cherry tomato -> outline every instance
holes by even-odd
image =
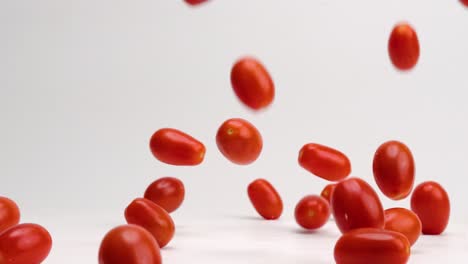
[[[373,228],[364,228],[360,229],[356,229],[342,235],[335,245],[334,254],[335,260],[337,264],[402,264],[407,263],[410,256],[410,244],[405,236],[397,232]]]
[[[330,216],[330,210],[329,203],[325,199],[320,196],[314,195],[308,195],[301,199],[298,203],[295,208],[295,218],[297,223],[302,227],[306,229],[317,229],[321,227],[326,223]]]
[[[227,159],[236,164],[241,165],[247,165],[255,161],[259,156],[262,150],[263,144],[262,138],[260,133],[254,125],[244,119],[234,118],[226,121],[219,127],[216,137],[216,142],[220,151]]]
[[[357,178],[351,178],[346,180],[339,182],[336,187],[332,197],[332,212],[336,223],[341,232],[345,233],[353,229],[370,227],[377,228],[384,228],[384,213],[382,205],[377,194],[368,183],[361,179]]]
[[[351,170],[351,165],[349,160],[346,155],[337,150],[333,149],[329,147],[318,144],[313,143],[309,143],[302,147],[299,153],[298,161],[301,166],[308,171],[315,175],[327,180],[332,181],[337,181],[341,180],[345,178],[350,174]]]
[[[6,230],[0,234],[0,263],[5,264],[40,264],[48,255],[52,246],[52,239],[48,231],[40,225],[34,224],[27,223],[14,226]]]
[[[428,181],[417,186],[413,192],[411,199],[411,208],[418,216],[422,224],[422,234],[437,235],[442,233],[448,225],[450,213],[450,203],[448,195],[444,188],[439,184],[432,181]]]
[[[266,107],[270,105],[274,99],[275,93],[275,89],[273,81],[265,67],[256,59],[251,57],[243,57],[235,63],[231,71],[231,83],[234,91],[237,96],[245,105],[254,110],[258,110]]]
[[[331,205],[331,198],[333,195],[334,191],[336,187],[336,184],[329,184],[325,186],[320,195]]]
[[[207,0],[185,0],[186,3],[190,5],[195,6],[203,3],[209,1]]]
[[[398,141],[388,141],[381,145],[377,150],[374,156],[373,165],[373,172],[376,183],[382,192],[388,197],[394,200],[400,200],[407,197],[410,193],[413,187],[415,170],[414,160],[410,149],[404,144]]]
[[[468,0],[460,0],[461,3],[467,7],[468,7]]]
[[[176,178],[170,177],[164,177],[155,181],[148,186],[143,197],[155,203],[161,207],[169,213],[175,211],[182,203],[184,199],[185,193],[184,185],[182,181]]]
[[[264,218],[268,220],[273,220],[277,219],[281,216],[283,209],[283,203],[281,197],[275,189],[267,180],[263,179],[258,179],[249,184],[248,189],[248,195],[251,202],[258,213]]]
[[[5,230],[13,226],[18,224],[20,220],[20,211],[16,203],[10,199],[6,197],[1,197],[0,195],[0,233]]]
[[[175,226],[173,221],[169,214],[162,208],[156,204],[149,200],[144,198],[137,198],[129,204],[125,211],[125,216],[127,223],[132,224],[138,225],[144,228],[150,232],[155,238],[161,248],[167,245],[173,237],[175,230]]]
[[[404,208],[393,208],[385,210],[385,229],[388,230],[398,232],[406,236],[406,237],[412,246],[416,242],[420,235],[422,230],[422,225],[420,220],[418,216],[413,212]]]
[[[162,261],[158,244],[153,236],[148,231],[141,227],[136,225],[121,225],[109,231],[102,240],[99,251],[99,264],[161,264]]]
[[[401,23],[396,25],[391,33],[388,44],[388,49],[390,58],[392,62],[395,67],[401,70],[408,70],[412,68],[416,65],[419,58],[420,53],[420,49],[419,42],[417,34],[413,28],[409,24],[405,23]]]
[[[150,148],[154,157],[162,162],[173,165],[184,166],[192,166],[200,164],[204,158],[206,150],[204,145],[196,139],[185,133],[175,129],[169,128],[164,128],[155,132],[152,136],[150,142]]]

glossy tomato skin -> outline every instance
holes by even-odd
[[[199,141],[184,132],[170,128],[163,128],[155,132],[150,139],[150,148],[154,157],[160,161],[171,165],[184,166],[193,166],[202,163],[206,150],[205,146]]]
[[[327,222],[329,218],[331,213],[329,204],[323,197],[315,195],[308,195],[301,199],[298,203],[295,208],[295,218],[297,223],[303,228],[312,230],[317,229],[323,226]]]
[[[374,156],[373,163],[373,170],[374,178],[380,190],[389,198],[395,200],[400,200],[406,198],[410,193],[413,187],[415,174],[415,166],[412,154],[409,148],[401,142],[397,141],[388,141],[381,145],[377,150]]]
[[[387,264],[404,264],[409,260],[410,254],[410,245],[406,237],[399,233],[391,231],[374,228],[364,228],[360,229],[356,229],[344,234],[337,242],[334,249],[334,256],[337,264]]]
[[[169,213],[175,211],[182,203],[184,199],[185,195],[185,190],[184,185],[182,181],[176,178],[172,177],[164,177],[155,181],[148,186],[144,194],[144,198],[148,199],[155,203],[161,207]]]
[[[329,184],[325,186],[320,195],[331,205],[331,198],[333,195],[334,191],[336,187],[336,184]]]
[[[217,132],[216,141],[218,148],[225,157],[232,162],[239,165],[247,165],[253,163],[259,156],[263,147],[263,143],[261,135],[257,128],[249,122],[240,118],[231,118],[233,119],[226,120],[220,127]]]
[[[148,231],[141,227],[136,225],[123,225],[116,227],[108,232],[103,239],[100,246],[98,259],[100,264],[161,264],[162,262],[159,246],[155,239]]]
[[[332,148],[322,145],[313,143],[309,143],[302,147],[299,153],[298,162],[303,168],[315,175],[329,181],[339,181],[347,177],[351,171],[351,164],[347,156],[341,152]]]
[[[341,232],[345,233],[351,230],[359,228],[384,228],[384,210],[377,194],[370,185],[363,180],[358,178],[350,178],[338,183],[332,197],[332,212],[336,223]]]
[[[128,224],[133,224],[138,225],[144,228],[152,234],[155,238],[158,243],[159,247],[162,248],[168,244],[173,237],[175,230],[175,226],[173,221],[169,214],[162,208],[156,204],[149,200],[144,198],[137,198],[130,203],[127,207],[125,211],[125,217]]]
[[[5,264],[38,264],[47,258],[52,246],[52,239],[48,231],[43,227],[36,224],[24,223],[11,227],[0,234],[0,263]]]
[[[281,198],[279,194],[276,190],[267,180],[263,179],[258,179],[249,184],[248,189],[248,195],[251,202],[258,213],[264,218],[268,220],[273,220],[277,219],[281,216],[283,209],[283,203]]]
[[[254,110],[259,110],[270,105],[274,99],[275,93],[275,89],[273,81],[270,75],[266,69],[257,59],[250,57],[243,57],[235,63],[231,71],[231,83],[234,91],[237,96],[245,105]]]
[[[442,186],[436,182],[428,181],[429,182],[424,182],[417,186],[413,192],[411,199],[411,208],[418,216],[422,224],[422,234],[437,235],[443,233],[448,224],[450,215],[450,203],[448,194]]]
[[[422,230],[422,225],[420,220],[418,216],[413,212],[407,209],[403,208],[391,208],[386,210],[385,211],[385,229],[388,230],[398,232],[406,236],[406,237],[412,246],[415,243],[421,234]]]
[[[0,195],[0,233],[5,230],[13,226],[18,224],[20,220],[20,211],[16,203],[12,200],[6,197],[1,197]]]
[[[185,0],[186,3],[193,6],[199,5],[204,3],[208,1],[209,0]]]
[[[404,23],[400,23],[396,25],[391,33],[388,44],[388,49],[390,58],[392,62],[395,67],[401,70],[408,70],[412,68],[417,64],[419,57],[420,53],[420,49],[419,42],[417,34],[410,24]]]

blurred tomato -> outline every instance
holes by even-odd
[[[468,7],[468,0],[460,0],[461,3],[467,7]]]
[[[164,177],[155,181],[148,186],[143,197],[155,203],[161,207],[169,213],[175,211],[182,203],[184,199],[185,194],[185,190],[184,185],[182,181],[176,178],[172,177]]]
[[[13,226],[18,224],[20,220],[20,211],[16,203],[12,200],[6,197],[1,197],[0,195],[0,233],[5,230]]]
[[[341,232],[345,233],[353,229],[369,227],[378,228],[384,228],[384,213],[382,205],[378,196],[371,186],[361,179],[357,178],[351,178],[346,180],[339,182],[336,187],[332,197],[332,212],[336,223]]]
[[[388,49],[390,58],[392,62],[395,67],[401,70],[408,70],[412,68],[417,64],[419,57],[420,53],[420,49],[419,42],[417,34],[413,28],[409,24],[405,23],[401,23],[396,25],[391,33],[388,44]]]
[[[173,221],[169,214],[162,208],[156,204],[149,200],[144,198],[137,198],[129,204],[125,211],[125,216],[127,223],[132,224],[138,225],[144,228],[150,232],[155,238],[161,248],[167,245],[172,238],[174,234],[175,230],[175,226]]]
[[[155,239],[148,231],[141,227],[136,225],[121,225],[109,231],[102,240],[99,251],[99,264],[160,264],[162,263],[159,246]]]
[[[206,2],[209,0],[185,0],[186,3],[190,5],[195,6]]]
[[[248,195],[251,202],[258,213],[264,218],[268,220],[272,220],[277,219],[281,216],[283,209],[283,205],[281,197],[275,189],[269,182],[264,179],[258,179],[249,184],[248,189]]]
[[[432,181],[428,181],[417,186],[413,192],[411,199],[411,208],[418,216],[422,224],[422,234],[436,235],[441,234],[446,228],[448,224],[450,215],[450,201],[447,193],[441,185]]]
[[[398,232],[406,236],[411,245],[415,243],[421,234],[422,229],[422,225],[420,220],[418,216],[413,212],[404,208],[393,208],[385,210],[385,229],[388,230]]]
[[[302,147],[299,153],[298,161],[301,166],[305,169],[313,174],[322,178],[326,180],[333,181],[337,181],[341,180],[345,178],[350,174],[351,170],[351,165],[349,160],[347,156],[339,151],[323,145],[313,143],[309,143]]]
[[[325,199],[320,196],[314,195],[308,195],[301,199],[298,203],[295,208],[295,218],[297,223],[302,227],[306,229],[317,229],[321,227],[326,223],[330,216],[330,210],[329,203]]]

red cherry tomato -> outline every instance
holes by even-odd
[[[377,150],[374,156],[373,165],[373,172],[376,183],[382,192],[388,197],[394,200],[400,200],[407,197],[410,193],[413,187],[415,170],[414,160],[410,149],[403,143],[396,141],[388,141],[381,145]]]
[[[374,228],[363,228],[353,230],[341,236],[335,245],[334,254],[335,260],[337,264],[389,264],[406,264],[410,256],[410,245],[406,237],[399,233],[391,231]]]
[[[234,65],[231,71],[231,83],[235,93],[240,100],[247,106],[254,110],[258,110],[266,107],[270,105],[274,99],[275,91],[274,83],[265,67],[256,59],[251,57],[245,57],[238,60]]]
[[[184,166],[192,166],[200,164],[204,158],[206,150],[204,145],[196,139],[185,133],[175,129],[168,128],[164,128],[155,132],[152,136],[150,142],[150,148],[154,157],[162,162],[173,165]]]
[[[332,181],[337,181],[341,180],[345,178],[350,174],[351,170],[351,165],[349,160],[346,155],[337,150],[333,149],[329,147],[313,143],[309,143],[302,147],[299,153],[298,161],[301,166],[308,171],[315,175],[327,180]]]
[[[125,216],[127,223],[132,224],[138,225],[144,228],[150,232],[155,238],[161,248],[167,245],[173,237],[175,230],[175,226],[173,221],[169,214],[162,208],[148,199],[141,198],[137,198],[129,204],[125,211]]]
[[[141,227],[136,225],[121,225],[109,231],[102,240],[99,251],[99,264],[160,264],[162,263],[159,246],[155,239],[148,231]]]
[[[450,210],[450,201],[447,193],[441,185],[432,181],[428,181],[417,186],[413,192],[411,199],[411,208],[418,216],[422,224],[422,234],[436,235],[441,234],[446,228],[449,222]]]
[[[26,223],[14,226],[6,230],[0,234],[0,263],[5,264],[40,264],[48,255],[52,246],[52,239],[48,231],[40,225]]]
[[[203,3],[209,1],[207,0],[185,0],[186,3],[190,5],[195,6]]]
[[[185,193],[184,185],[182,181],[176,178],[170,177],[164,177],[155,181],[148,186],[143,197],[155,203],[161,207],[169,213],[175,211],[182,203],[184,199]]]
[[[401,23],[396,25],[391,33],[389,40],[388,47],[389,55],[392,62],[395,67],[401,70],[408,70],[412,68],[416,65],[419,58],[420,53],[420,49],[419,42],[417,34],[413,28],[409,24],[405,23]]]
[[[219,127],[216,137],[216,142],[220,151],[227,159],[236,164],[241,165],[247,165],[255,161],[259,156],[262,150],[263,144],[262,138],[260,133],[254,125],[244,119],[234,118],[226,121]]]
[[[269,182],[264,179],[258,179],[249,184],[248,189],[248,195],[251,202],[258,213],[264,218],[268,220],[273,220],[277,219],[281,216],[283,209],[283,205],[281,197],[275,189]]]
[[[0,197],[0,233],[5,230],[13,226],[18,224],[20,219],[20,212],[18,207],[16,203],[10,199],[5,197]]]
[[[468,7],[468,0],[460,0],[461,3],[467,7]]]
[[[329,203],[325,199],[320,196],[314,195],[310,195],[301,199],[298,203],[295,208],[295,218],[297,223],[302,227],[306,229],[317,229],[321,227],[326,223],[330,216],[330,210]]]
[[[332,212],[336,223],[341,232],[345,233],[353,229],[370,227],[377,228],[384,228],[384,213],[382,205],[377,194],[368,183],[361,179],[357,178],[351,178],[346,180],[339,182],[336,187],[332,197]]]
[[[320,195],[331,205],[331,198],[333,195],[334,191],[336,187],[336,184],[329,184],[325,186]]]
[[[406,237],[412,246],[416,242],[420,235],[422,230],[422,226],[421,222],[416,214],[411,211],[404,208],[393,208],[385,210],[385,229],[388,230],[398,232],[406,236]]]

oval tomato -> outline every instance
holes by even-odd
[[[275,189],[269,182],[264,179],[258,179],[249,184],[248,189],[248,195],[251,202],[258,213],[264,218],[268,220],[272,220],[277,219],[281,216],[283,209],[283,205],[281,197]]]
[[[392,62],[395,67],[401,70],[408,70],[412,68],[416,65],[419,58],[420,53],[420,49],[419,42],[417,34],[413,28],[409,24],[405,23],[401,23],[396,25],[391,33],[388,44],[388,49],[390,58]]]
[[[20,211],[16,203],[12,200],[6,197],[1,197],[0,195],[0,233],[5,230],[13,226],[18,224],[20,220]]]
[[[184,132],[170,128],[164,128],[155,132],[150,139],[150,148],[154,157],[160,161],[171,165],[186,166],[191,166],[200,164],[204,158],[206,150],[205,146],[199,141]]]
[[[219,127],[216,137],[216,142],[220,151],[227,159],[236,164],[241,165],[247,165],[255,161],[259,156],[263,147],[263,141],[260,133],[254,125],[244,119],[234,118],[226,121]]]
[[[415,170],[414,160],[410,149],[404,144],[398,141],[388,141],[381,145],[377,150],[374,156],[373,165],[373,172],[376,183],[382,192],[388,197],[394,200],[400,200],[407,197],[410,193],[413,187]]]
[[[347,177],[351,171],[351,164],[347,156],[339,151],[329,147],[313,143],[309,143],[302,147],[299,153],[298,162],[303,168],[315,175],[330,181],[338,181]]]
[[[412,246],[416,242],[420,235],[422,230],[422,226],[421,222],[416,214],[411,211],[404,208],[393,208],[385,210],[385,229],[388,230],[398,232],[406,236],[406,237]]]
[[[335,245],[334,254],[335,260],[337,264],[358,264],[362,263],[383,264],[406,264],[410,256],[410,245],[406,237],[399,233],[391,231],[374,228],[363,228],[353,230],[341,236]]]
[[[193,6],[201,4],[208,1],[209,0],[185,0],[186,3]]]
[[[161,207],[169,213],[175,211],[182,203],[184,199],[185,194],[185,190],[184,185],[182,181],[176,178],[172,177],[164,177],[155,181],[148,186],[144,194],[144,198],[148,199],[155,203]]]
[[[247,106],[254,110],[258,110],[269,106],[273,101],[275,94],[275,89],[273,81],[266,69],[257,59],[250,57],[245,57],[238,60],[234,65],[231,71],[231,83],[235,93],[240,100]]]
[[[384,228],[384,213],[382,205],[377,194],[368,183],[361,179],[357,178],[351,178],[346,180],[339,182],[336,187],[332,197],[332,212],[336,223],[341,232],[345,233],[353,229],[370,227],[377,228]]]
[[[148,231],[141,227],[134,225],[121,225],[109,231],[102,240],[99,251],[99,264],[161,264],[162,262],[160,253],[160,249],[155,239]]]
[[[52,246],[52,239],[48,231],[40,225],[34,224],[27,223],[14,226],[6,230],[0,234],[0,263],[5,264],[39,264],[48,256]]]
[[[314,195],[308,195],[301,199],[298,203],[295,208],[295,218],[297,223],[302,227],[306,229],[317,229],[321,227],[326,223],[330,216],[330,210],[329,203],[325,199],[320,196]]]
[[[444,188],[439,184],[432,181],[428,181],[417,186],[413,192],[411,199],[411,208],[418,216],[422,224],[422,233],[424,234],[437,235],[442,233],[446,228],[448,224],[450,215],[450,203],[448,195]]]
[[[331,207],[331,198],[333,195],[334,191],[336,187],[336,184],[329,184],[325,186],[320,195],[330,204]]]
[[[169,243],[173,236],[175,231],[175,226],[173,221],[169,214],[162,208],[156,204],[149,200],[144,198],[137,198],[129,204],[125,211],[125,216],[127,223],[132,224],[138,225],[144,228],[150,232],[155,238],[161,249]]]

